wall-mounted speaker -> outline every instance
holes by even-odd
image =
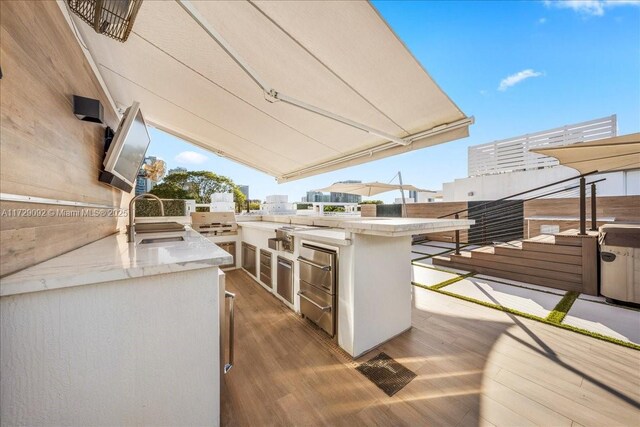
[[[73,95],[73,103],[74,113],[78,119],[85,121],[103,124],[103,106],[99,100]]]

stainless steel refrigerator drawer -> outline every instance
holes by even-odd
[[[334,273],[331,271],[323,270],[317,267],[305,263],[302,258],[298,258],[299,264],[299,275],[301,279],[330,293],[334,293]]]
[[[333,337],[335,334],[335,321],[334,304],[335,296],[325,292],[301,280],[298,295],[300,298],[300,310],[303,316],[316,324],[328,334]]]
[[[332,294],[335,293],[335,279],[336,275],[335,266],[335,252],[328,251],[303,244],[300,249],[300,253],[298,258],[300,270],[300,278],[308,283],[321,288]]]
[[[270,270],[268,272],[264,270],[261,269],[260,274],[260,278],[262,282],[266,285],[270,287],[272,287],[272,278]]]

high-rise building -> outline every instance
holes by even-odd
[[[249,199],[249,186],[247,185],[238,185],[239,190],[244,194],[247,200]]]
[[[330,194],[330,202],[335,203],[360,203],[362,200],[362,196],[353,194],[332,192]],[[360,183],[363,181],[355,180],[350,180],[346,181],[340,181],[335,184],[341,183],[348,184],[356,183]]]
[[[145,193],[150,191],[154,187],[155,183],[150,179],[146,177],[146,172],[141,164],[141,166],[138,173],[136,178],[135,189],[135,194],[137,195]],[[144,159],[143,163],[148,165],[152,164],[158,160],[155,156],[148,156]]]
[[[330,202],[330,195],[325,194],[321,192],[313,191],[308,191],[307,193],[306,200],[308,203],[321,202]]]
[[[175,173],[183,173],[187,172],[187,169],[183,167],[175,167],[177,168],[170,169],[167,174],[168,175]]]

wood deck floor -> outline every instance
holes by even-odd
[[[234,369],[224,378],[222,401],[222,424],[228,426],[306,425],[354,426],[361,425],[402,426],[448,425],[452,426],[505,425],[583,426],[640,425],[640,352],[615,345],[418,288],[414,288],[413,328],[358,360],[367,360],[382,350],[416,373],[417,377],[393,397],[389,397],[356,370],[353,363],[319,339],[317,333],[241,270],[227,273],[227,289],[236,293],[236,357]]]

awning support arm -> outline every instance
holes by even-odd
[[[267,97],[274,101],[281,101],[288,104],[322,116],[391,141],[398,145],[404,146],[409,145],[412,141],[407,139],[403,139],[352,120],[306,103],[281,93],[270,86],[240,55],[215,29],[188,0],[175,0],[191,17],[236,63],[264,92]]]

